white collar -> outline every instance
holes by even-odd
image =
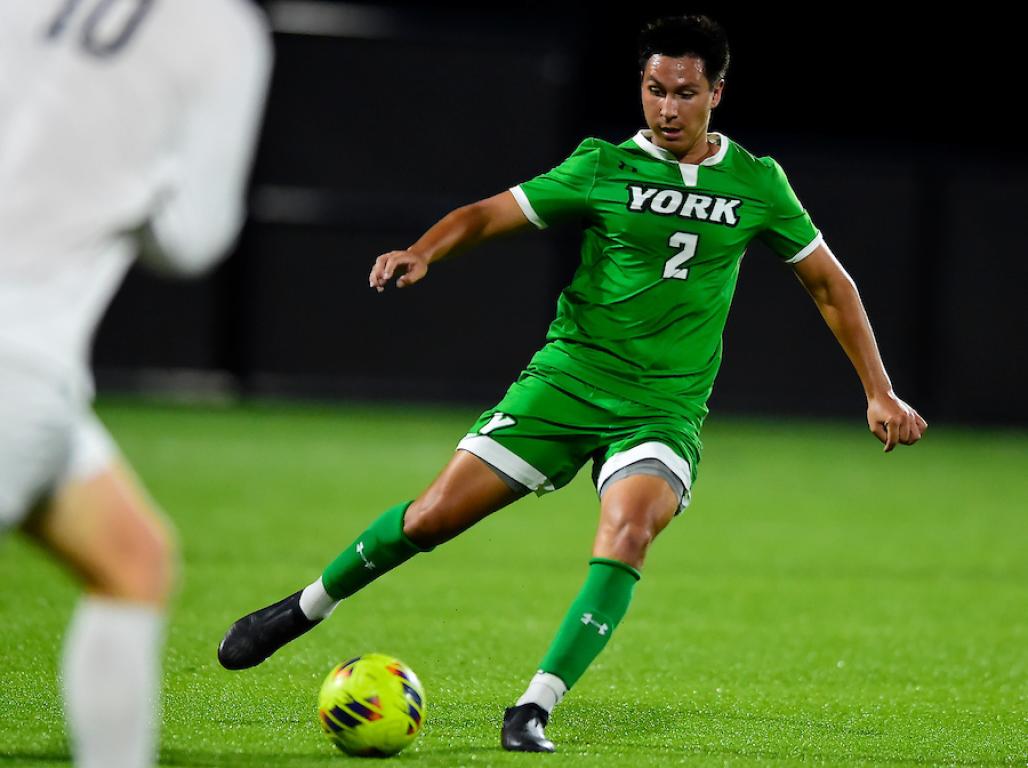
[[[653,143],[652,138],[652,131],[648,129],[640,129],[632,140],[644,151],[655,158],[684,165],[695,165],[712,166],[721,162],[727,153],[730,140],[723,134],[716,132],[710,133],[720,138],[720,147],[715,154],[703,160],[698,164],[681,163],[675,155],[668,150]]]

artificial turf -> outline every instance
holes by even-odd
[[[520,694],[584,576],[598,508],[586,471],[563,492],[521,501],[429,555],[420,556],[343,604],[330,620],[256,669],[230,674],[216,664],[215,648],[230,621],[305,584],[383,508],[416,494],[442,466],[477,410],[267,406],[192,408],[124,401],[101,404],[100,413],[153,494],[178,526],[184,562],[182,585],[174,604],[164,662],[162,766],[329,766],[346,760],[321,733],[314,714],[319,683],[337,661],[372,649],[399,656],[417,670],[429,694],[424,733],[395,762],[422,766],[908,765],[1013,766],[1028,758],[1028,435],[933,426],[922,444],[884,456],[855,413],[851,424],[753,422],[711,418],[693,504],[655,543],[627,618],[605,651],[556,712],[547,733],[558,744],[558,755],[507,754],[497,745],[501,711]],[[77,593],[73,582],[19,536],[0,542],[0,767],[68,764],[56,678],[61,638]]]

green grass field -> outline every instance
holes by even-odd
[[[197,409],[116,401],[99,411],[152,492],[179,527],[185,574],[172,614],[165,662],[162,766],[331,766],[347,761],[321,734],[315,715],[317,687],[334,663],[373,649],[397,655],[416,669],[428,691],[428,721],[421,737],[394,761],[419,766],[696,766],[1025,765],[1028,753],[1028,435],[934,426],[922,445],[886,456],[862,425],[859,410],[847,425],[790,422],[786,425],[711,418],[693,506],[656,542],[628,617],[606,650],[556,713],[547,733],[559,746],[557,755],[506,754],[497,746],[501,711],[519,695],[583,579],[598,507],[586,473],[560,493],[522,501],[430,555],[419,557],[342,605],[329,621],[255,670],[231,674],[218,667],[214,651],[226,626],[239,616],[308,583],[380,510],[417,493],[441,467],[477,410],[262,407]],[[77,594],[73,582],[16,535],[0,543],[0,766],[68,764],[56,679],[61,637]]]

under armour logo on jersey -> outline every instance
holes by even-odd
[[[580,620],[584,625],[591,625],[597,628],[598,634],[602,636],[606,635],[610,629],[609,625],[606,623],[600,623],[594,620],[593,614],[588,612],[583,614]]]
[[[362,540],[356,545],[356,550],[359,555],[364,563],[364,567],[370,570],[375,569],[375,564],[367,558],[364,554],[364,544]]]
[[[646,187],[639,185],[627,185],[630,196],[627,206],[629,210],[636,212],[648,211],[662,216],[675,216],[721,224],[731,227],[738,225],[737,209],[742,205],[742,201],[738,199],[692,193],[685,194],[681,190],[655,187]]]

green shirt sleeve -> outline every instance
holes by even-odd
[[[528,219],[540,229],[564,219],[587,214],[589,206],[589,199],[595,182],[601,147],[595,139],[586,138],[568,158],[551,170],[510,189]]]
[[[768,216],[763,229],[757,237],[768,246],[786,263],[796,263],[810,254],[822,241],[822,236],[814,226],[808,214],[793,191],[783,170],[777,162],[767,157],[770,164],[771,178],[768,194]]]

